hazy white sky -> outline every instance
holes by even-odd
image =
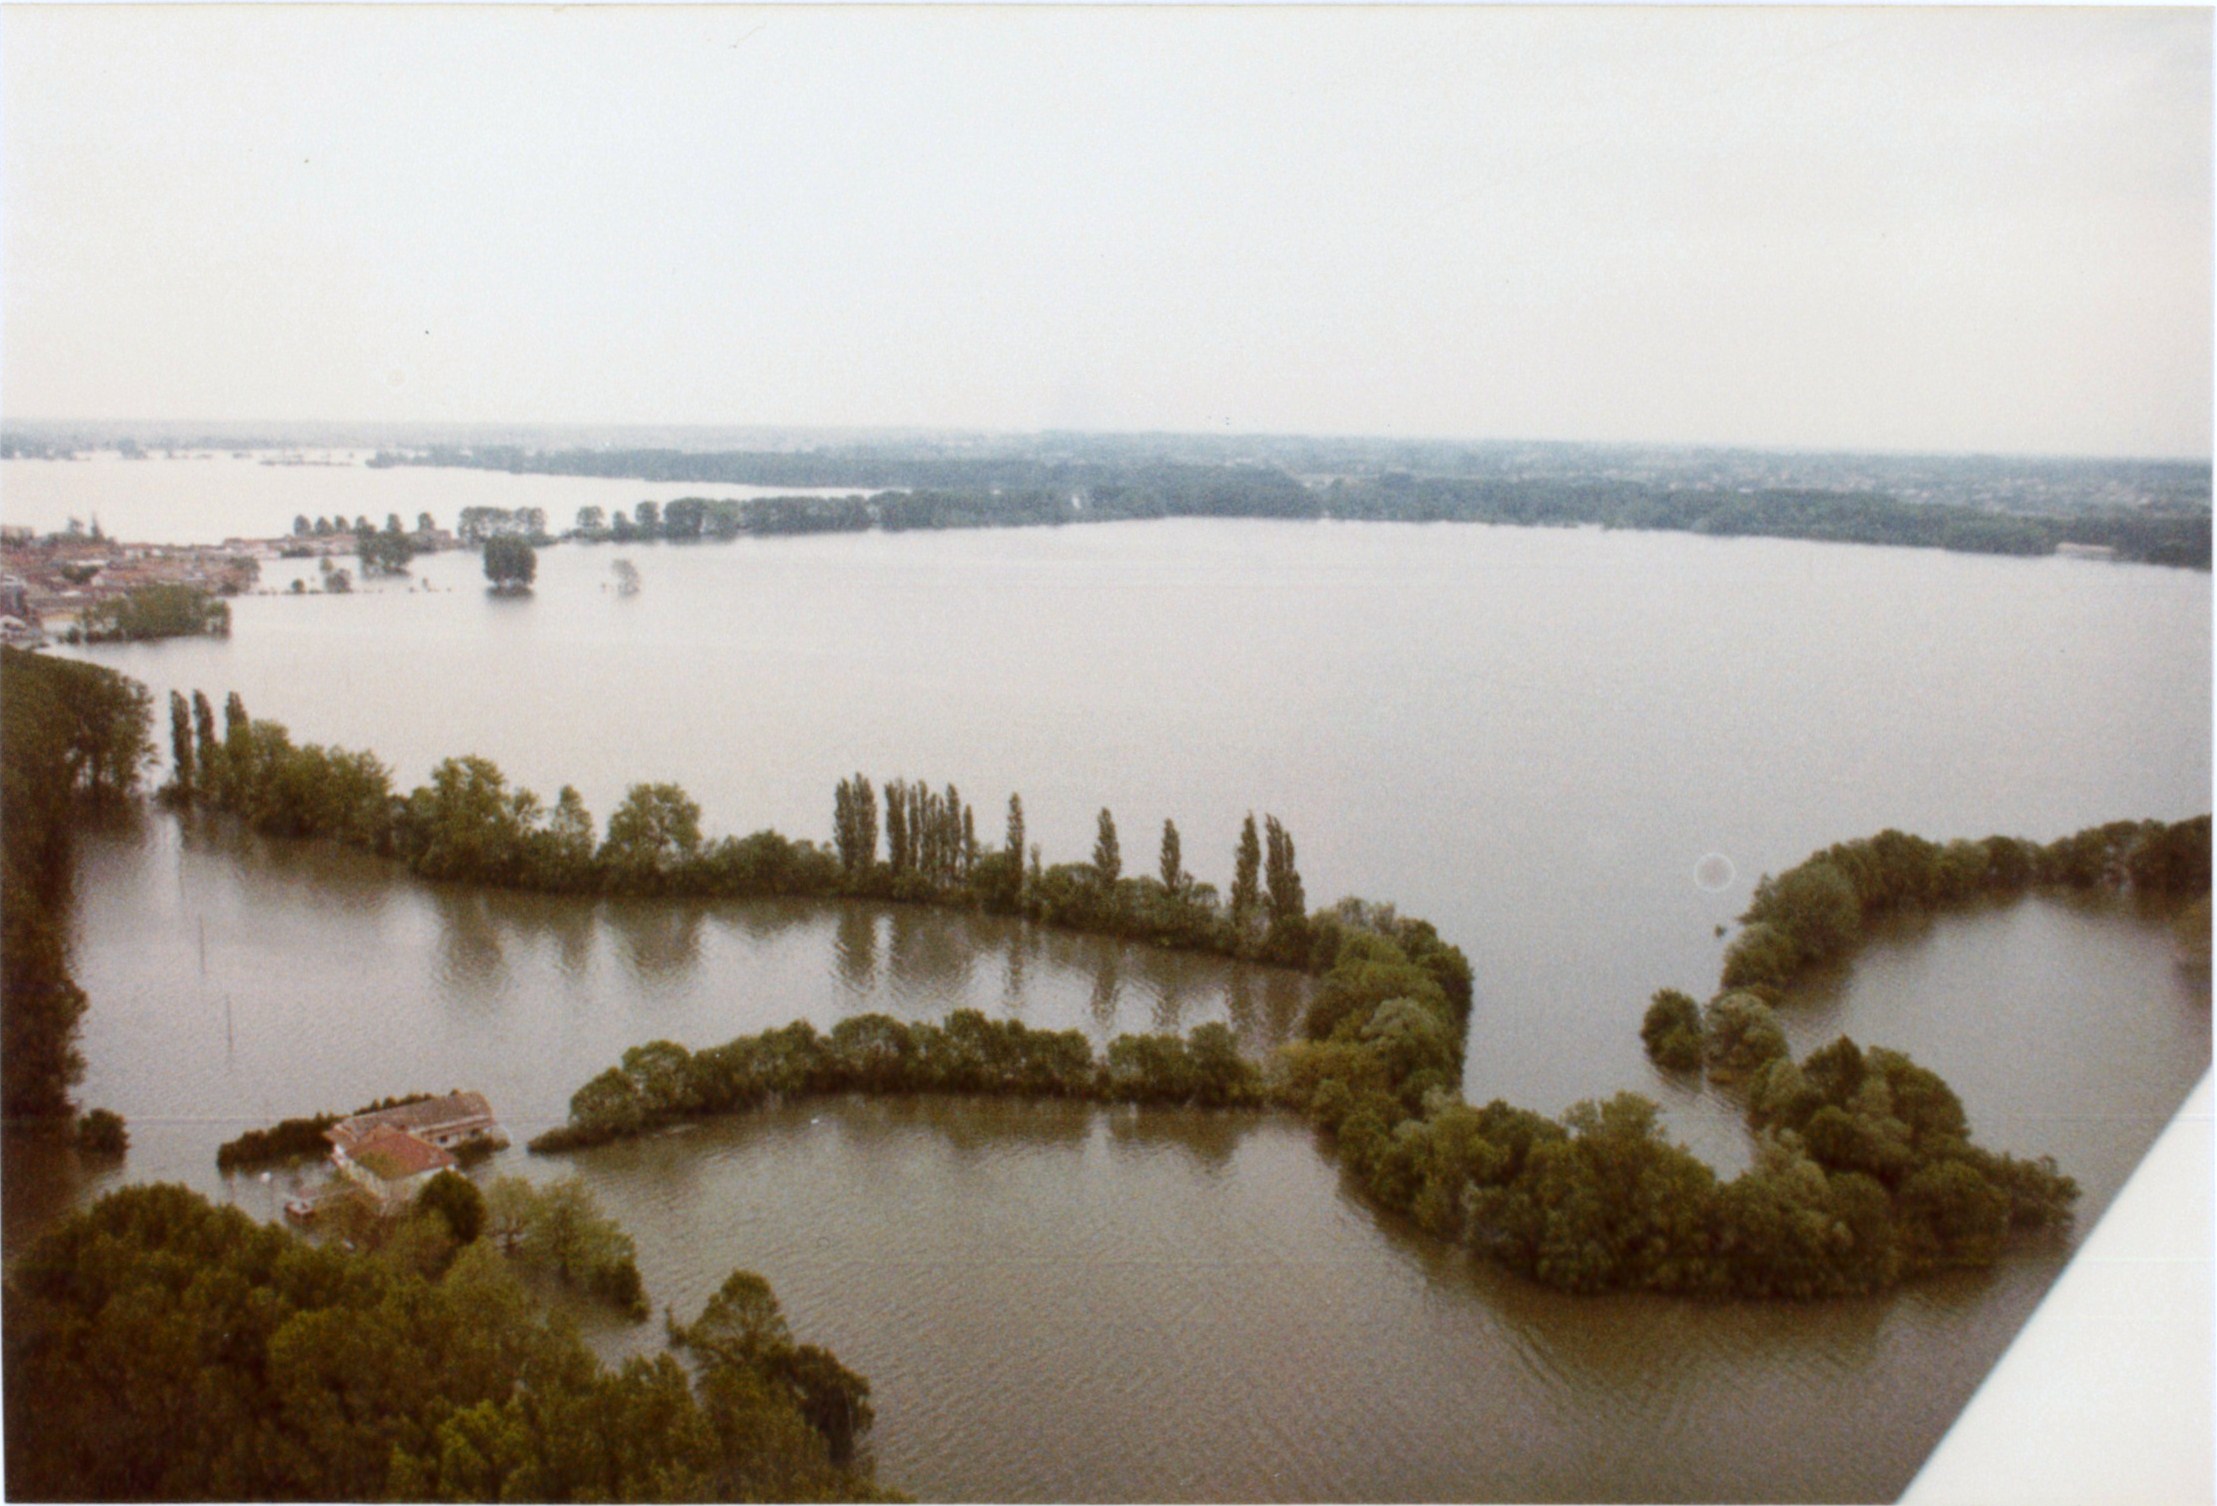
[[[775,9],[8,8],[0,16],[6,166],[0,412],[11,418],[355,419],[1213,429],[2207,456],[2212,404],[2211,17],[2204,11],[2056,10]]]

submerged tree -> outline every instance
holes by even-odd
[[[536,552],[526,539],[512,534],[497,534],[485,540],[483,551],[483,571],[498,593],[512,594],[528,591],[536,574]]]

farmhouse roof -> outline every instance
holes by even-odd
[[[419,1174],[453,1167],[457,1163],[451,1154],[403,1129],[382,1125],[374,1128],[354,1145],[349,1154],[356,1163],[387,1182],[398,1181]]]
[[[491,1125],[492,1117],[488,1101],[481,1092],[465,1091],[416,1101],[391,1108],[352,1116],[332,1128],[328,1137],[345,1149],[364,1141],[371,1132],[381,1127],[396,1128],[420,1135],[435,1135],[456,1129]]]

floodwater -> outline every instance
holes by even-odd
[[[1675,1132],[1728,1171],[1746,1152],[1729,1102],[1658,1078],[1640,1055],[1635,1025],[1656,986],[1709,992],[1727,923],[1756,879],[1831,841],[1893,825],[1938,838],[2002,831],[2043,839],[2116,816],[2182,817],[2209,804],[2210,626],[2207,577],[2131,566],[1605,532],[1201,522],[544,551],[531,599],[493,600],[459,554],[353,596],[242,598],[231,639],[84,651],[153,687],[238,691],[301,739],[375,748],[412,784],[446,753],[480,752],[544,795],[573,782],[603,817],[631,780],[677,779],[716,830],[828,835],[832,784],[853,769],[960,784],[990,839],[1012,788],[1051,861],[1085,856],[1099,807],[1116,811],[1129,870],[1149,869],[1160,821],[1177,819],[1189,869],[1222,885],[1240,817],[1272,810],[1293,830],[1312,903],[1349,891],[1401,902],[1470,953],[1478,978],[1465,1090],[1546,1110],[1628,1087],[1662,1099]],[[637,1238],[652,1298],[690,1311],[737,1265],[768,1275],[802,1333],[872,1378],[881,1477],[925,1498],[1878,1499],[1898,1493],[2047,1286],[2062,1248],[1879,1301],[1760,1307],[1551,1296],[1441,1250],[1367,1210],[1299,1126],[1276,1118],[960,1102],[838,1102],[701,1127],[528,1170],[580,1169]],[[826,1025],[863,1008],[928,1018],[963,1005],[1105,1035],[1227,1019],[1259,1051],[1298,1014],[1299,979],[909,907],[628,904],[461,893],[418,883],[371,859],[157,816],[84,844],[77,968],[93,998],[83,1099],[124,1112],[135,1137],[126,1167],[79,1184],[66,1160],[9,1148],[9,1242],[114,1177],[183,1179],[258,1209],[283,1189],[214,1175],[213,1146],[241,1125],[414,1089],[479,1086],[526,1132],[629,1044],[664,1036],[698,1047],[800,1015]],[[1891,931],[1787,1011],[1797,1051],[1840,1033],[1905,1049],[1954,1083],[1988,1144],[2058,1157],[2096,1215],[2209,1060],[2208,976],[2175,963],[2164,915],[2046,897]],[[499,505],[541,505],[533,478],[494,478]],[[298,468],[296,511],[313,515],[323,472]],[[636,597],[611,589],[619,554],[640,569]]]

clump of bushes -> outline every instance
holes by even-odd
[[[845,1019],[826,1035],[804,1020],[696,1052],[659,1040],[629,1049],[618,1064],[585,1083],[571,1099],[569,1121],[531,1140],[533,1152],[564,1151],[643,1134],[685,1117],[743,1111],[795,1097],[853,1092],[908,1095],[936,1093],[1228,1107],[1258,1104],[1267,1096],[1261,1069],[1241,1056],[1227,1026],[1205,1023],[1184,1036],[1120,1035],[1100,1059],[1082,1032],[1035,1030],[1017,1021],[990,1019],[978,1010],[959,1010],[939,1024],[910,1024],[880,1013]]]
[[[78,1149],[86,1154],[103,1157],[120,1157],[128,1151],[129,1137],[125,1121],[120,1115],[106,1109],[93,1109],[82,1115],[76,1126],[76,1142]]]
[[[1675,989],[1662,989],[1655,994],[1642,1022],[1641,1037],[1650,1057],[1667,1070],[1678,1072],[1691,1071],[1701,1066],[1705,1056],[1700,1007],[1691,996]]]

